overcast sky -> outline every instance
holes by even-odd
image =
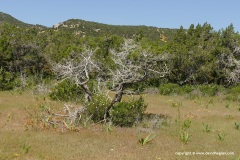
[[[39,24],[51,27],[55,24],[72,18],[98,22],[107,24],[120,25],[143,25],[160,27],[165,28],[178,28],[182,25],[184,28],[188,28],[191,24],[195,24],[207,22],[213,26],[215,30],[228,27],[232,22],[236,31],[240,31],[240,0],[37,0],[0,0],[0,11],[9,14],[18,19],[24,22],[32,24]]]

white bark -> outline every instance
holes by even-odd
[[[53,67],[54,72],[62,79],[70,79],[74,81],[76,85],[81,87],[84,90],[85,94],[85,99],[86,101],[90,101],[92,96],[90,91],[87,85],[87,83],[89,80],[89,74],[94,71],[92,70],[97,70],[100,68],[96,65],[95,65],[92,57],[93,57],[94,52],[93,50],[85,49],[82,53],[78,54],[79,57],[76,57],[76,59],[66,59],[63,64],[57,63],[59,64],[54,64]],[[79,60],[78,60],[79,58],[81,59]]]

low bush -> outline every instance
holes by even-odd
[[[173,94],[182,95],[187,94],[193,91],[194,90],[194,86],[189,85],[179,86],[178,84],[166,83],[168,84],[164,84],[160,85],[159,89],[159,93],[163,95],[175,95]]]
[[[213,96],[214,96],[219,92],[223,91],[225,89],[221,86],[212,84],[213,85],[200,85],[198,86],[199,90],[204,94],[202,95]]]
[[[235,85],[237,86],[231,86],[229,89],[228,87],[226,99],[232,101],[239,101],[240,103],[240,95],[239,97],[240,93],[240,85]]]
[[[109,99],[106,95],[98,93],[97,93],[93,95],[91,102],[87,103],[87,111],[89,115],[90,116],[91,116],[93,121],[96,122],[98,122],[104,119],[104,116],[107,108],[110,104],[110,100]]]
[[[3,68],[0,68],[0,91],[3,90],[9,90],[13,89],[16,85],[16,83],[14,75],[10,72],[5,71]]]
[[[140,121],[142,120],[144,113],[145,109],[146,111],[147,106],[145,103],[143,98],[141,97],[137,100],[133,100],[129,102],[120,102],[114,105],[110,113],[111,115],[113,124],[116,125],[123,127],[132,127],[135,122]]]
[[[179,90],[180,86],[178,84],[166,83],[168,84],[164,84],[160,85],[159,89],[159,93],[162,95],[166,95],[179,94]]]
[[[218,93],[220,92],[224,92],[225,89],[221,86],[215,85],[214,84],[210,85],[199,85],[195,86],[191,85],[187,85],[179,86],[178,84],[166,83],[168,84],[164,84],[160,85],[159,89],[159,93],[163,95],[172,95],[176,94],[178,95],[191,94],[195,95],[195,92],[198,92],[198,94],[208,96],[214,96]],[[235,89],[237,93],[238,90],[239,89]],[[240,90],[240,87],[239,88]]]
[[[78,102],[81,101],[81,100],[83,96],[83,92],[80,87],[79,87],[75,84],[69,80],[65,80],[57,85],[49,95],[52,100],[70,101],[74,101]]]

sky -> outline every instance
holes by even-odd
[[[153,26],[161,28],[178,28],[182,25],[186,30],[192,23],[194,25],[207,23],[211,24],[215,31],[229,26],[232,22],[236,31],[240,32],[240,0],[37,0],[0,0],[0,11],[8,14],[26,23],[33,24],[38,24],[50,27],[58,23],[71,19],[80,19],[84,20],[116,25],[140,25]]]

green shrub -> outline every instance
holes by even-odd
[[[212,96],[214,96],[219,92],[223,90],[224,89],[220,86],[212,84],[213,85],[200,85],[198,86],[200,91],[205,95]]]
[[[232,101],[240,101],[240,95],[239,97],[240,93],[240,85],[235,85],[237,86],[232,86],[228,89],[226,99]]]
[[[16,84],[16,83],[14,75],[10,72],[5,71],[3,68],[0,68],[0,90],[10,90],[14,88]]]
[[[94,122],[98,122],[104,119],[104,116],[107,108],[110,104],[110,102],[109,98],[105,95],[98,93],[97,93],[93,95],[91,102],[87,103],[87,110],[89,115],[92,115],[92,119]]]
[[[57,85],[49,95],[52,100],[70,101],[77,101],[77,102],[81,101],[83,93],[83,92],[80,87],[79,87],[75,84],[69,80],[65,80]]]
[[[181,91],[179,91],[181,95],[190,93],[194,90],[194,86],[190,85],[183,85],[185,86],[180,86],[179,89]]]
[[[164,84],[160,85],[159,89],[159,93],[163,95],[171,95],[176,94],[181,95],[189,93],[193,91],[194,90],[194,86],[189,85],[179,86],[178,84],[166,83],[168,84]]]
[[[144,113],[145,109],[146,111],[147,106],[145,103],[143,98],[141,97],[137,100],[133,100],[129,102],[120,102],[114,105],[111,111],[111,115],[113,124],[116,125],[123,127],[130,127],[136,122],[142,120]]]
[[[166,95],[179,94],[179,85],[178,84],[166,83],[168,84],[164,84],[160,85],[159,89],[159,93],[162,95]]]

